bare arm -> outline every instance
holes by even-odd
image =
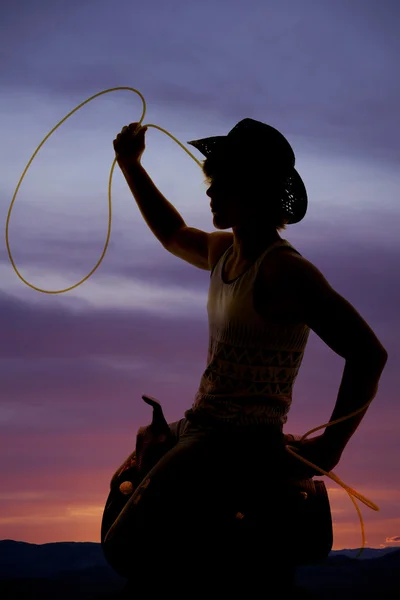
[[[374,398],[378,390],[378,384],[389,355],[373,331],[352,305],[333,289],[319,270],[304,258],[288,254],[285,258],[285,268],[280,270],[283,289],[295,297],[300,317],[334,352],[346,360],[337,400],[330,421],[346,416],[365,405]],[[368,408],[351,418],[326,428],[323,435],[324,439],[341,453],[358,427]]]
[[[192,227],[188,227],[179,213],[174,207],[162,194],[153,183],[150,177],[140,163],[135,163],[126,167],[122,166],[121,168],[131,191],[135,198],[142,215],[150,229],[167,251],[192,265],[204,270],[210,270],[215,260],[215,254],[221,253],[233,242],[233,234],[226,232],[213,232],[209,233]]]
[[[140,162],[134,163],[127,166],[121,166],[121,170],[136,201],[143,217],[151,231],[165,248],[173,233],[185,226],[185,222],[180,214],[168,200],[162,194],[155,185]]]
[[[147,127],[135,122],[123,127],[121,131],[112,142],[116,155],[116,160],[137,203],[143,217],[152,232],[164,247],[175,231],[185,226],[184,219],[168,200],[164,197],[152,181],[150,177],[142,166],[140,161],[145,149],[145,135]]]
[[[141,164],[140,160],[145,148],[145,134],[147,127],[142,127],[137,123],[132,123],[128,126],[124,126],[113,142],[117,162],[137,203],[143,217],[151,231],[164,247],[171,253],[185,261],[201,269],[210,270],[214,264],[216,256],[224,249],[227,243],[232,243],[232,234],[225,232],[216,232],[208,233],[198,229],[186,226],[184,219],[169,201],[162,194],[155,185]]]
[[[371,352],[366,351],[360,354],[358,360],[347,359],[345,365],[336,403],[332,414],[329,420],[333,421],[349,414],[364,406],[376,396],[380,378],[387,360],[387,355],[378,353],[371,345]],[[336,446],[341,454],[361,422],[369,407],[350,418],[326,428],[323,436],[329,445]]]

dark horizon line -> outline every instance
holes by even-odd
[[[0,540],[0,542],[8,542],[21,543],[33,545],[42,545],[60,543],[90,544],[96,544],[101,545],[101,542],[87,541],[80,541],[70,540],[58,541],[39,543],[31,542],[27,542],[23,540],[16,540],[9,538],[5,538]],[[393,546],[387,546],[378,548],[371,546],[365,546],[363,550],[385,550],[387,549],[400,550],[400,544]],[[339,550],[331,550],[329,553],[346,551],[347,552],[353,552],[360,551],[362,547],[358,547],[354,548],[343,548]]]

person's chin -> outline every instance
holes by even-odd
[[[231,228],[231,224],[225,219],[223,217],[220,213],[217,212],[212,214],[213,218],[213,222],[215,227],[222,230]]]

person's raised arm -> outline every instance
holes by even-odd
[[[192,265],[204,270],[210,270],[219,256],[233,241],[233,233],[217,231],[209,233],[192,227],[188,227],[180,214],[157,188],[141,164],[140,160],[145,148],[145,143],[144,139],[146,127],[140,128],[136,134],[138,123],[134,123],[124,127],[114,140],[114,147],[118,164],[138,205],[140,211],[149,228],[167,251]]]
[[[140,211],[149,228],[161,244],[165,247],[173,234],[178,230],[186,225],[181,215],[157,188],[141,164],[140,160],[145,148],[145,133],[147,128],[142,126],[136,134],[138,123],[134,123],[124,127],[113,142],[117,162],[138,205]]]

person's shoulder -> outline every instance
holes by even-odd
[[[261,266],[264,276],[270,280],[277,278],[284,281],[288,279],[289,275],[298,277],[305,276],[312,273],[316,276],[318,274],[323,277],[321,271],[295,247],[288,242],[288,244],[278,245],[271,254],[268,260],[263,262]]]
[[[302,286],[301,282],[310,271],[317,268],[303,256],[289,242],[289,245],[284,244],[282,245],[278,244],[271,253],[267,255],[267,260],[262,261],[259,272],[257,284],[257,288],[259,296],[258,302],[263,308],[263,314],[267,314],[280,315],[284,318],[293,317],[300,321],[301,309],[301,296],[298,292]]]
[[[298,298],[308,291],[311,293],[317,289],[321,290],[330,288],[330,285],[323,273],[313,262],[303,255],[292,245],[280,247],[278,252],[274,252],[272,260],[265,264],[264,269],[264,278],[286,294],[290,294],[294,298]]]
[[[232,232],[217,231],[210,233],[209,258],[209,270],[212,271],[217,262],[233,243],[234,237]]]
[[[331,285],[320,269],[308,259],[293,252],[282,252],[274,263],[270,284],[280,292],[276,293],[283,305],[286,301],[295,313],[299,321],[311,328],[336,354],[347,359],[359,356],[366,352],[373,356],[377,354],[382,357],[388,354],[371,328],[356,310],[353,305],[336,290]]]
[[[291,245],[283,245],[278,247],[270,256],[270,260],[263,262],[260,269],[262,297],[264,302],[268,299],[278,309],[291,314],[295,314],[300,321],[304,318],[304,305],[309,305],[313,298],[321,297],[322,292],[331,289],[330,285],[321,271],[307,258]]]

